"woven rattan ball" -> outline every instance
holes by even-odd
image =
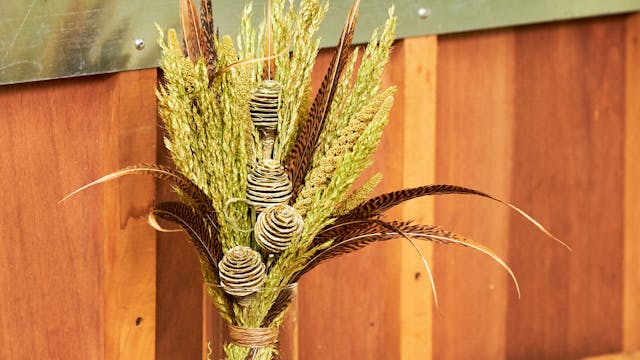
[[[256,292],[261,288],[265,281],[266,275],[266,268],[259,253],[248,247],[244,246],[235,246],[227,251],[223,258],[218,264],[220,281],[221,285],[227,293],[238,297],[242,297],[250,295]]]

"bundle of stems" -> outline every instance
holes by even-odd
[[[436,226],[387,219],[382,215],[391,208],[415,197],[448,194],[470,194],[501,202],[514,209],[546,234],[553,237],[545,228],[518,208],[483,192],[459,186],[440,184],[400,190],[369,198],[383,176],[377,174],[354,186],[364,170],[371,165],[394,101],[395,87],[383,88],[381,84],[382,73],[393,44],[396,19],[393,6],[385,23],[373,31],[369,44],[361,48],[351,45],[361,0],[353,3],[331,62],[319,90],[312,97],[311,76],[320,43],[317,31],[328,9],[328,2],[319,0],[270,0],[262,22],[254,24],[252,4],[245,6],[237,39],[220,35],[214,25],[211,0],[201,0],[199,11],[192,0],[180,0],[181,38],[175,30],[159,31],[164,79],[157,89],[159,112],[166,130],[165,145],[172,157],[176,170],[156,165],[139,164],[114,172],[78,190],[128,174],[148,174],[170,182],[181,200],[158,203],[149,215],[149,224],[162,231],[158,218],[175,222],[185,230],[198,253],[204,281],[222,286],[210,286],[209,291],[222,316],[232,325],[247,328],[278,328],[292,295],[284,289],[323,261],[357,250],[375,242],[399,238],[465,246],[487,254],[503,266],[517,283],[509,267],[489,249],[469,239]],[[270,359],[278,351],[274,343],[256,350],[231,343],[225,348],[229,359]],[[257,201],[266,187],[267,194]],[[286,222],[286,230],[277,228]]]

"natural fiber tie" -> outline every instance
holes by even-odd
[[[229,325],[229,333],[230,341],[238,346],[252,348],[262,348],[276,343],[278,339],[278,328],[253,328],[241,327],[233,325]]]

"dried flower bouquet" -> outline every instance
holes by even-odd
[[[482,192],[454,185],[433,185],[401,190],[369,198],[382,176],[378,173],[354,189],[354,183],[372,162],[372,155],[377,148],[394,99],[395,88],[382,89],[380,81],[394,38],[396,19],[391,7],[387,22],[372,34],[370,43],[363,49],[351,46],[360,1],[356,0],[351,8],[332,60],[317,95],[311,96],[311,73],[319,47],[318,28],[328,10],[328,2],[319,0],[301,0],[299,4],[278,0],[269,3],[264,21],[257,25],[252,22],[252,5],[246,5],[242,18],[240,34],[235,42],[228,36],[220,37],[214,25],[210,0],[202,0],[198,12],[192,0],[180,0],[182,42],[172,28],[160,40],[164,80],[157,88],[159,110],[166,132],[165,145],[171,154],[177,170],[155,165],[136,165],[114,172],[78,190],[128,174],[148,174],[170,182],[181,201],[160,202],[149,214],[149,224],[162,231],[158,218],[176,223],[187,233],[199,256],[204,282],[214,284],[209,291],[222,317],[232,325],[237,337],[245,337],[276,329],[267,342],[252,343],[245,338],[235,338],[224,348],[228,359],[272,359],[277,352],[277,331],[292,295],[288,285],[325,260],[360,249],[374,242],[399,238],[424,240],[473,248],[490,256],[514,276],[507,265],[489,249],[464,237],[435,226],[381,218],[385,211],[407,200],[427,195],[470,194],[501,201]],[[505,203],[549,235],[541,225],[513,205]]]

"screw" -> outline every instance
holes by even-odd
[[[427,19],[431,14],[431,9],[423,8],[419,8],[418,11],[418,15],[419,15],[421,19]]]
[[[135,40],[135,48],[138,50],[143,50],[145,46],[144,41],[142,38],[139,38]]]

